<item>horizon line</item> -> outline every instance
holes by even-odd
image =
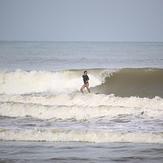
[[[117,42],[122,43],[122,42],[126,43],[124,42],[129,43],[163,43],[163,41],[78,41],[80,40],[76,41],[75,40],[73,41],[67,41],[69,40],[63,41],[55,41],[57,40],[54,41],[50,40],[52,41],[44,40],[0,40],[0,42],[100,42],[98,43],[102,42],[119,43]]]

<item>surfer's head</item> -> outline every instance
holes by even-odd
[[[84,71],[84,75],[87,75],[87,71]]]

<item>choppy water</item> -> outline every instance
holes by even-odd
[[[73,142],[66,143],[32,142],[0,142],[0,152],[1,162],[11,163],[18,162],[24,163],[25,162],[36,162],[40,163],[45,162],[52,163],[50,162],[61,163],[73,163],[80,162],[91,163],[89,162],[98,163],[105,162],[109,163],[122,162],[131,163],[144,162],[153,163],[153,162],[157,163],[161,163],[163,160],[163,145],[159,144],[140,144],[118,143],[93,144],[91,143],[71,143]]]
[[[0,140],[1,138],[0,155],[1,161],[21,162],[25,161],[38,162],[44,161],[67,162],[114,162],[118,161],[133,162],[163,162],[161,154],[163,150],[163,83],[163,43],[113,43],[73,42],[69,43],[53,42],[0,42]],[[82,82],[81,75],[86,68],[90,79],[91,94],[89,94],[85,91],[84,95],[79,92]]]

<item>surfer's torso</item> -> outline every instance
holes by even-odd
[[[83,76],[83,80],[84,84],[87,84],[89,79],[88,75],[83,75],[82,78]]]

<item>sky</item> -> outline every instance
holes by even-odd
[[[163,0],[0,0],[0,40],[13,41],[150,41],[163,42]]]

